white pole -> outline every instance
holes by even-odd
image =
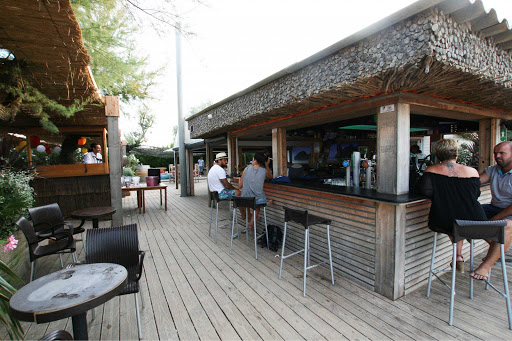
[[[185,197],[188,196],[187,191],[187,167],[185,145],[185,135],[184,122],[182,108],[182,89],[181,66],[181,39],[180,26],[178,22],[175,30],[176,34],[176,64],[177,84],[178,106],[178,123],[179,145],[179,155],[180,175],[181,197]]]

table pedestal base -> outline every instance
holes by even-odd
[[[72,316],[72,318],[73,336],[74,340],[88,340],[88,332],[86,316],[86,312],[80,314]]]

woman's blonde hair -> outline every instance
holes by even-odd
[[[451,139],[444,139],[435,143],[432,150],[437,159],[442,162],[443,161],[454,159],[458,156],[458,145],[456,141]]]

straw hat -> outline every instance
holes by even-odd
[[[215,162],[216,161],[217,161],[221,159],[228,158],[227,154],[223,152],[216,154]]]

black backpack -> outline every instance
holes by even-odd
[[[269,236],[268,237],[269,244],[268,248],[272,251],[277,252],[280,247],[281,247],[283,236],[283,234],[280,227],[275,225],[268,225],[267,228]],[[262,236],[261,241],[261,247],[265,248],[266,246],[267,248],[267,240],[265,236]]]

